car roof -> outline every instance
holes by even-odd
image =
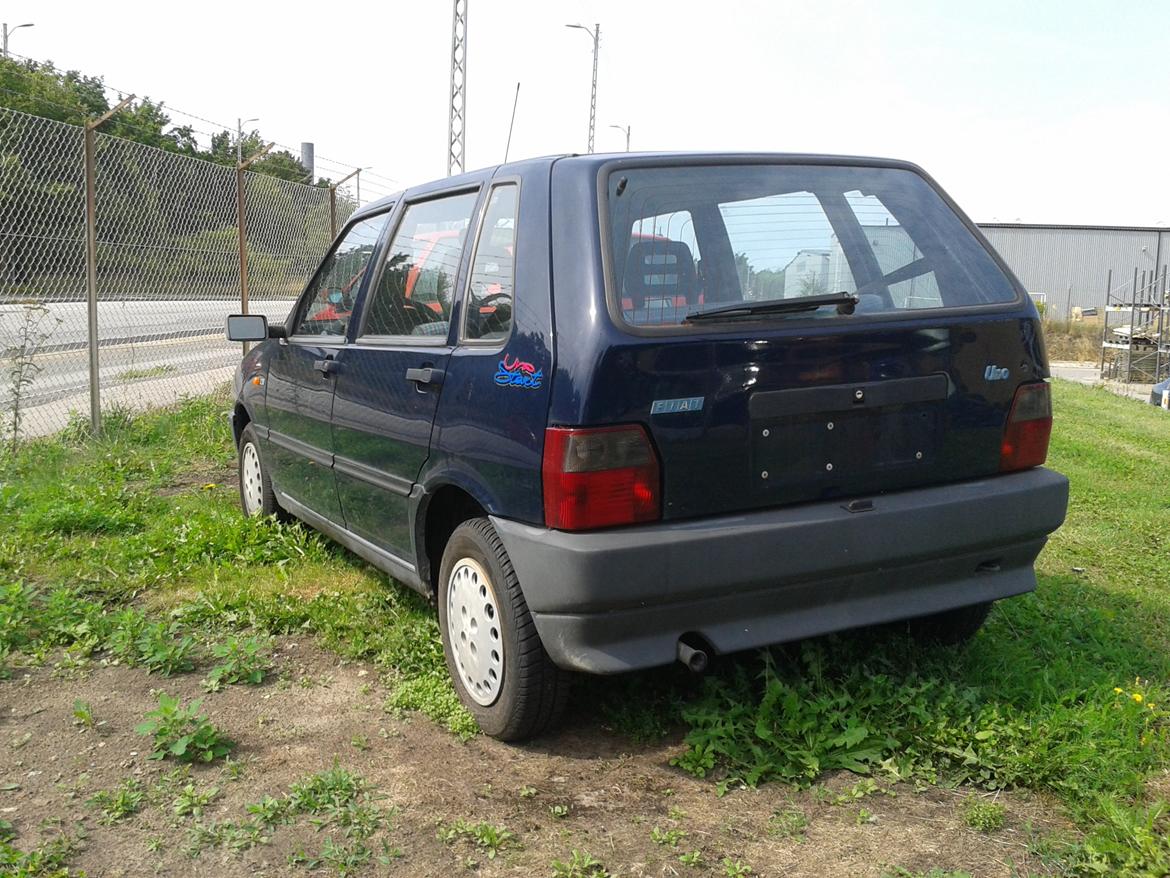
[[[476,185],[494,177],[530,170],[535,166],[558,164],[564,172],[585,177],[595,176],[607,164],[631,167],[640,166],[670,166],[700,164],[767,164],[771,163],[879,167],[907,170],[923,176],[927,176],[921,168],[910,162],[888,158],[812,153],[754,152],[655,151],[579,154],[572,153],[542,156],[481,168],[458,175],[425,182],[384,197],[359,208],[349,217],[350,221],[379,212],[405,197],[411,198],[431,192]]]

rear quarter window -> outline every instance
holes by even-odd
[[[909,170],[860,166],[724,165],[621,169],[609,173],[603,222],[608,226],[611,310],[635,327],[686,326],[689,316],[707,309],[844,293],[858,297],[856,310],[848,316],[829,306],[810,311],[752,314],[747,306],[728,320],[773,321],[803,317],[855,320],[860,316],[1014,303],[1019,299],[1014,286],[957,215],[923,178]]]

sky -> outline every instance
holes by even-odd
[[[627,0],[469,0],[466,169],[496,164],[503,159],[516,83],[521,84],[510,158],[586,150],[593,40],[564,24],[601,24],[596,151],[624,150],[625,134],[609,126],[631,126],[631,149],[804,152],[886,156],[918,162],[978,221],[1170,226],[1170,0],[982,0],[976,4],[921,0],[796,0],[644,3]],[[332,7],[306,4],[169,4],[116,0],[95,3],[54,0],[7,0],[0,8],[0,21],[36,24],[11,35],[11,52],[105,77],[107,84],[233,128],[237,117],[255,117],[264,137],[297,147],[302,140],[316,143],[319,173],[339,178],[341,165],[364,167],[362,200],[443,176],[446,170],[451,11],[450,0],[350,2]],[[217,129],[176,112],[173,119],[205,132]]]

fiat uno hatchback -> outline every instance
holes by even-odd
[[[571,671],[610,674],[681,661],[700,670],[709,656],[901,619],[918,635],[954,643],[974,634],[994,601],[1034,589],[1033,561],[1066,512],[1067,480],[1044,467],[1052,421],[1046,357],[1036,307],[978,230],[922,170],[903,162],[808,155],[620,154],[527,160],[426,184],[355,212],[282,326],[248,314],[228,318],[229,339],[264,341],[244,357],[236,377],[233,421],[245,513],[297,517],[436,602],[447,664],[461,699],[489,735],[513,741],[548,728],[565,705]]]

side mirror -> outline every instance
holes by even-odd
[[[225,329],[227,340],[235,342],[249,342],[266,340],[269,336],[269,329],[265,315],[238,314],[227,316]]]

